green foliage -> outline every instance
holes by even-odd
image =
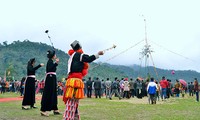
[[[0,60],[1,58],[0,67],[0,75],[3,76],[5,70],[8,71],[8,69],[12,69],[12,71],[10,70],[11,75],[15,77],[15,79],[16,79],[20,80],[23,76],[27,76],[26,75],[27,70],[26,69],[28,61],[32,58],[36,58],[36,65],[42,63],[46,64],[46,63],[48,59],[46,56],[47,50],[51,49],[53,48],[43,43],[31,42],[28,40],[26,40],[22,42],[18,41],[15,41],[12,43],[8,45],[6,45],[0,46]],[[59,66],[58,67],[57,71],[59,74],[59,78],[66,77],[67,69],[66,61],[68,60],[68,55],[64,53],[64,52],[57,49],[56,48],[56,53],[58,57],[61,57],[60,60],[61,61]],[[43,68],[38,69],[36,75],[37,73],[37,79],[43,79],[45,76],[45,67],[41,67]]]
[[[26,75],[27,69],[26,71],[27,63],[30,58],[36,58],[36,64],[38,64],[42,63],[46,64],[46,63],[48,59],[46,55],[47,50],[52,49],[52,47],[44,43],[32,42],[28,40],[25,40],[22,42],[18,40],[10,44],[7,44],[7,41],[3,42],[0,46],[0,76],[3,77],[5,72],[5,70],[7,74],[9,70],[11,75],[7,75],[8,79],[12,79],[14,76],[14,79],[21,80],[22,77],[26,76]],[[100,63],[98,64],[94,62],[90,64],[90,68],[88,72],[88,75],[84,78],[93,77],[99,77],[100,79],[104,79],[109,78],[113,81],[116,76],[120,79],[126,77],[130,78],[131,77],[135,79],[139,76],[145,78],[147,77],[147,73],[149,73],[151,77],[153,77],[156,79],[160,80],[162,76],[164,76],[169,79],[170,79],[175,82],[175,79],[184,79],[187,81],[193,81],[194,78],[200,78],[200,73],[193,71],[189,70],[185,71],[175,71],[174,75],[171,74],[171,70],[166,70],[157,68],[158,78],[155,73],[154,68],[150,66],[150,67],[147,68],[141,67],[138,65],[123,66],[121,65],[113,65],[105,63]],[[67,77],[67,62],[69,58],[69,56],[64,52],[60,50],[56,49],[56,52],[57,56],[60,60],[59,66],[57,68],[57,72],[58,80],[61,80],[63,78]],[[43,68],[38,69],[36,75],[39,80],[43,79],[45,76],[45,71],[46,67],[41,67]]]

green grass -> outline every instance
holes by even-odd
[[[98,99],[93,98],[91,99],[82,99],[80,102],[79,109],[81,117],[81,120],[196,120],[200,119],[200,103],[195,102],[195,98],[193,97],[191,98],[186,98],[182,99],[182,98],[178,99],[172,98],[164,102],[160,101],[155,105],[151,105],[147,104],[146,98],[142,100],[134,98],[132,98],[129,100],[119,100],[115,97],[114,100],[109,100],[104,98]],[[14,101],[10,102],[1,102],[0,105],[0,120],[56,120],[60,120],[62,119],[62,115],[54,116],[52,112],[51,112],[49,117],[44,117],[40,116],[40,112],[39,109],[21,110],[21,101]],[[65,106],[61,99],[59,99],[59,103],[58,106],[60,111],[63,112],[65,108]],[[39,108],[40,106],[40,100],[38,100],[36,104]],[[8,95],[9,96],[13,95],[5,94],[4,97]],[[1,96],[0,98],[2,98],[2,94]]]
[[[7,93],[1,94],[0,93],[0,98],[6,98],[15,97],[19,97],[20,96],[19,93],[5,92]]]

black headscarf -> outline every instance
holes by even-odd
[[[28,63],[32,65],[35,61],[35,58],[31,58]]]
[[[48,50],[47,53],[47,57],[49,58],[53,58],[54,54],[55,56],[55,51],[53,50]]]

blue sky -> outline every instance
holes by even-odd
[[[139,0],[141,1],[133,0],[75,0],[71,1],[67,0],[10,0],[2,0],[0,3],[0,13],[1,17],[0,24],[0,42],[7,41],[10,43],[17,40],[23,40],[28,39],[31,41],[41,42],[51,45],[44,31],[48,29],[55,47],[67,52],[70,48],[70,44],[75,40],[79,40],[81,43],[85,52],[89,54],[93,54],[110,47],[114,44],[117,45],[116,49],[106,52],[107,53],[95,62],[107,62],[113,64],[129,65],[132,64],[140,64],[140,54],[146,42],[143,42],[120,55],[117,55],[145,38],[144,22],[144,18],[146,19],[147,31],[147,39],[153,51],[152,56],[156,67],[167,69],[184,70],[193,70],[200,71],[200,65],[198,61],[200,60],[200,51],[199,47],[200,43],[200,29],[199,0]],[[108,59],[116,55],[118,56],[109,60]],[[152,65],[151,59],[148,65]]]

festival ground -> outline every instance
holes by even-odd
[[[196,120],[200,119],[200,103],[195,102],[195,97],[190,97],[186,96],[185,98],[171,98],[165,101],[158,101],[156,105],[148,104],[148,98],[139,99],[135,98],[118,100],[118,98],[113,98],[113,100],[109,100],[105,98],[98,99],[94,98],[88,98],[81,100],[80,104],[80,108],[79,108],[81,116],[81,120],[161,120],[159,119],[166,120]],[[19,97],[14,93],[7,93],[3,95],[0,93],[0,120],[28,120],[26,119],[33,120],[61,120],[63,115],[55,116],[51,111],[49,117],[40,116],[39,108],[38,109],[22,110],[21,107],[21,99],[23,99]],[[60,111],[63,112],[65,108],[65,106],[62,101],[62,97],[59,97],[59,102],[58,106]],[[36,97],[37,103],[35,104],[40,108],[40,101],[41,95],[37,95]]]

